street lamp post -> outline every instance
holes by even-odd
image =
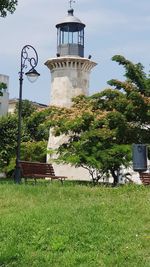
[[[34,82],[40,75],[35,69],[38,63],[38,55],[35,49],[30,45],[26,45],[22,48],[21,55],[21,63],[19,75],[19,97],[18,116],[18,126],[17,141],[16,160],[16,165],[15,170],[14,179],[16,183],[20,183],[21,179],[21,172],[20,165],[19,160],[20,162],[20,155],[21,137],[21,128],[22,110],[22,90],[23,82],[24,68],[25,70],[28,66],[28,64],[31,68],[27,73],[26,71],[25,76],[26,74],[30,82]],[[29,53],[31,49],[34,56],[30,56]]]

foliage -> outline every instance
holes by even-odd
[[[0,17],[5,17],[7,16],[7,12],[12,13],[10,14],[14,13],[15,9],[16,11],[16,7],[18,3],[18,1],[16,0],[0,0]]]
[[[135,64],[127,60],[123,56],[117,55],[111,59],[124,66],[125,72],[126,81],[124,82],[116,80],[110,80],[108,83],[113,86],[123,94],[126,98],[126,104],[124,105],[123,112],[126,118],[132,127],[132,142],[143,143],[149,144],[150,126],[150,80],[149,76],[144,72],[144,68],[141,63]]]
[[[15,154],[16,150],[17,132],[17,118],[16,116],[8,115],[9,116],[0,117],[0,131],[1,135],[0,142],[0,166],[1,168],[9,164],[10,160]]]
[[[29,142],[22,142],[21,145],[21,160],[30,161],[36,162],[34,161],[41,162],[46,162],[47,148],[47,142],[45,141],[41,141],[37,142],[31,141],[33,142],[27,141]],[[8,178],[12,178],[14,171],[16,163],[16,157],[13,155],[12,155],[9,161],[9,164],[4,167],[3,169],[5,172]]]
[[[30,136],[31,140],[37,141],[48,140],[49,132],[50,123],[49,122],[47,119],[47,116],[49,112],[50,111],[46,109],[43,111],[38,111],[34,113],[30,116],[26,122],[26,130],[27,132]]]
[[[36,142],[26,142],[22,143],[21,150],[21,159],[27,161],[33,161],[44,162],[46,161],[47,147],[47,142],[45,141],[40,141]]]
[[[144,66],[140,63],[135,64],[120,55],[116,55],[112,57],[112,60],[117,62],[125,68],[125,72],[126,82],[121,82],[117,80],[111,80],[108,82],[109,84],[115,86],[118,90],[123,89],[128,93],[129,93],[133,90],[138,92],[142,94],[143,95],[150,97],[150,79],[148,74],[147,76],[145,72],[144,71]]]
[[[5,174],[7,178],[11,178],[11,180],[14,176],[14,171],[16,163],[16,157],[17,156],[13,155],[9,158],[9,164],[7,165],[5,164],[3,168],[2,169],[2,170]]]
[[[112,175],[114,179],[114,184],[117,184],[120,171],[123,166],[127,167],[130,163],[131,159],[131,145],[134,143],[144,143],[149,144],[150,126],[150,78],[146,74],[143,67],[140,63],[134,64],[123,57],[118,55],[113,57],[114,60],[125,67],[125,81],[111,80],[108,83],[115,88],[108,88],[101,92],[88,97],[84,96],[79,96],[73,99],[73,105],[70,109],[66,108],[60,108],[52,107],[39,112],[30,112],[28,115],[28,108],[25,109],[24,117],[22,125],[22,141],[27,142],[48,141],[49,127],[53,128],[53,132],[55,136],[66,136],[66,141],[58,149],[58,162],[70,163],[76,166],[81,166],[88,169],[93,179],[98,180],[105,175]],[[93,175],[96,169],[96,177]]]
[[[93,267],[124,266],[149,267],[149,216],[150,212],[149,197],[149,188],[141,186],[130,186],[120,187],[116,189],[112,188],[100,187],[80,186],[66,181],[63,186],[56,182],[47,185],[39,181],[36,187],[31,184],[18,186],[4,183],[0,185],[0,195],[1,199],[0,204],[0,245],[1,249],[0,258],[0,266],[19,266],[23,267],[30,266],[34,266],[38,267],[45,266],[55,266],[59,267],[66,266],[73,267],[80,266]]]
[[[49,127],[44,124],[46,116],[42,113],[34,110],[30,101],[23,101],[23,107],[22,112],[23,110],[21,133],[21,158],[25,160],[41,161],[45,161],[46,157],[46,143],[48,139]],[[17,146],[18,118],[17,113],[10,115],[0,118],[0,129],[1,133],[0,150],[0,157],[1,155],[0,164],[0,168],[8,174],[11,175],[15,166],[16,146]],[[16,113],[17,109],[16,107]]]
[[[58,149],[58,160],[78,166],[82,166],[88,169],[92,176],[93,172],[93,168],[97,170],[97,180],[105,174],[109,175],[110,172],[114,179],[114,184],[118,184],[119,173],[122,166],[126,167],[130,164],[131,158],[131,147],[132,143],[149,143],[150,125],[150,102],[149,79],[143,70],[143,67],[140,63],[134,64],[121,56],[114,56],[112,60],[115,60],[125,67],[125,74],[126,80],[123,82],[116,80],[109,81],[109,84],[115,87],[114,89],[107,89],[90,97],[80,96],[74,99],[73,106],[69,109],[58,109],[51,119],[54,124],[54,133],[56,136],[69,135],[65,142]]]
[[[117,176],[121,165],[128,166],[131,159],[131,156],[129,143],[123,142],[125,138],[124,135],[124,131],[128,129],[127,125],[124,121],[121,114],[116,112],[110,112],[99,109],[100,108],[95,109],[95,98],[88,97],[81,97],[75,98],[75,102],[72,108],[59,110],[57,115],[56,113],[52,119],[55,123],[54,128],[54,134],[60,136],[63,134],[68,135],[68,140],[64,143],[58,148],[58,154],[59,156],[57,161],[68,163],[70,163],[76,166],[81,166],[88,169],[93,179],[97,181],[105,175],[113,174],[114,180],[116,184],[116,176]],[[97,170],[96,177],[94,177],[95,169]],[[120,128],[123,126],[123,129]]]
[[[3,94],[2,90],[7,88],[7,85],[4,83],[0,83],[0,96],[4,95]]]
[[[49,130],[49,125],[50,124],[46,123],[46,116],[48,112],[47,109],[40,111],[37,110],[36,107],[34,107],[31,101],[27,100],[22,100],[22,117],[22,141],[24,142],[33,141],[37,141],[48,140]],[[18,114],[19,103],[17,103],[15,113]]]
[[[24,100],[22,100],[21,111],[21,117],[24,119],[26,119],[30,117],[32,113],[36,111],[36,109],[33,105],[32,102],[26,99]],[[16,105],[15,113],[19,114],[18,113],[19,105],[19,102],[17,102]]]

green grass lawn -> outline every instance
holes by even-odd
[[[0,266],[7,267],[13,266],[20,267],[28,266],[43,267],[47,266],[58,267],[104,267],[102,266],[111,267],[137,267],[150,267],[150,188],[141,186],[125,186],[113,188],[98,186],[93,187],[65,182],[63,186],[59,182],[54,182],[50,184],[41,184],[39,183],[35,186],[31,184],[25,185],[16,185],[4,182],[0,184]]]

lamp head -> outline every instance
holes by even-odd
[[[25,74],[30,82],[35,82],[40,75],[33,67],[32,69],[25,73]]]

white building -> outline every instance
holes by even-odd
[[[3,96],[0,96],[0,116],[5,115],[8,113],[8,107],[9,95],[8,91],[9,81],[9,76],[0,74],[0,83],[3,83],[7,85],[7,89],[2,89]]]
[[[8,113],[14,114],[14,113],[16,109],[16,104],[18,103],[19,99],[17,98],[11,98],[13,99],[9,99],[8,108]],[[43,110],[48,107],[46,104],[39,103],[35,102],[29,100],[32,105],[36,108],[36,110],[40,111]]]

